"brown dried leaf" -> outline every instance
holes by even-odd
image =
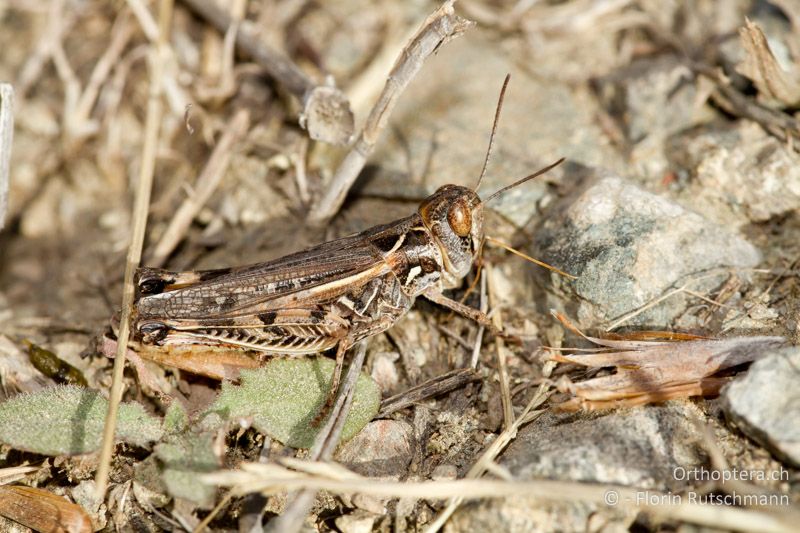
[[[612,349],[588,353],[554,356],[555,360],[591,367],[616,367],[616,373],[593,378],[582,382],[562,382],[560,388],[575,396],[558,407],[565,410],[595,410],[660,402],[670,399],[694,396],[715,396],[729,378],[716,376],[719,372],[757,359],[764,353],[785,343],[782,337],[761,336],[714,339],[660,332],[670,340],[602,339],[585,336],[562,314],[553,313],[567,328],[595,344]],[[656,332],[647,332],[646,338],[653,338]]]
[[[76,533],[91,533],[93,529],[91,521],[87,513],[79,506],[68,501],[64,498],[42,489],[24,486],[0,486],[0,515],[17,522],[36,531],[59,533],[63,532]]]
[[[755,23],[747,19],[745,25],[739,31],[741,44],[745,52],[745,59],[737,65],[736,71],[753,81],[762,97],[772,100],[776,100],[786,106],[792,106],[800,104],[800,70],[797,66],[788,72],[782,68],[771,51],[766,37],[760,27]]]
[[[215,380],[224,381],[233,381],[238,379],[240,370],[257,368],[261,366],[263,357],[238,350],[232,350],[224,347],[195,345],[178,345],[165,347],[144,345],[136,343],[130,343],[130,347],[135,347],[135,351],[129,348],[128,355],[135,367],[140,380],[151,390],[166,392],[165,384],[159,383],[155,377],[148,374],[147,370],[139,364],[140,359],[151,361],[161,366],[176,368],[194,374],[205,376]],[[100,347],[103,354],[110,358],[116,357],[116,340],[104,335]]]
[[[301,126],[306,128],[311,139],[338,145],[346,145],[352,138],[354,131],[354,117],[350,107],[350,103],[341,91],[333,87],[317,86],[311,92],[305,100],[303,113],[300,119]]]

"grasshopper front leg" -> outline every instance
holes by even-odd
[[[339,389],[344,360],[347,350],[360,340],[373,336],[390,328],[405,314],[414,302],[405,296],[397,279],[393,274],[383,278],[374,280],[358,291],[353,291],[348,297],[344,307],[352,313],[349,317],[351,326],[347,334],[339,340],[336,355],[336,363],[327,399],[322,408],[311,424],[316,427],[329,413],[336,399]]]
[[[497,328],[486,313],[445,296],[435,288],[431,287],[421,294],[425,298],[434,303],[451,310],[485,327],[496,336],[513,340],[519,340],[514,336],[509,334]]]

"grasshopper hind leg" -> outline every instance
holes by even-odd
[[[328,393],[325,402],[310,424],[314,427],[319,427],[322,421],[329,415],[338,395],[345,354],[352,344],[350,340],[346,338],[340,341],[337,348],[334,371],[332,377]]]

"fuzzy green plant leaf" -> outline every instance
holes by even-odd
[[[162,469],[161,477],[169,495],[186,499],[206,508],[213,504],[216,488],[201,482],[199,476],[216,470],[221,466],[220,461],[214,452],[214,435],[208,432],[196,433],[188,431],[179,435],[173,435],[166,438],[164,442],[156,445],[154,452],[160,462]]]
[[[328,358],[296,358],[274,359],[261,368],[241,371],[242,385],[224,384],[221,393],[208,414],[216,413],[227,419],[249,418],[256,429],[291,447],[298,448],[307,448],[312,445],[319,428],[311,424],[327,397],[335,363]],[[368,376],[362,373],[358,378],[352,406],[343,428],[342,441],[348,440],[356,434],[377,414],[380,403],[380,391],[378,385]]]
[[[45,455],[75,455],[93,452],[100,447],[108,403],[97,391],[72,385],[49,388],[16,396],[0,404],[0,442],[13,448]],[[161,438],[163,433],[161,420],[148,414],[141,405],[134,403],[125,403],[120,405],[116,435],[118,440],[143,447]]]
[[[163,424],[164,430],[167,434],[176,434],[186,430],[189,425],[189,418],[187,413],[183,406],[175,399],[165,412]]]

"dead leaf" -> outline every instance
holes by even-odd
[[[604,348],[594,352],[554,356],[555,360],[594,368],[615,367],[616,373],[578,382],[563,380],[558,384],[562,392],[570,392],[574,397],[558,406],[562,410],[597,410],[638,405],[694,396],[715,396],[730,377],[716,375],[724,370],[756,360],[764,353],[785,343],[785,338],[770,336],[738,337],[715,339],[670,332],[647,332],[643,335],[635,333],[630,340],[617,335],[615,339],[604,339],[586,336],[563,315],[553,312],[555,316],[569,329],[593,343]],[[656,341],[657,333],[664,338]]]
[[[745,26],[739,29],[740,40],[746,56],[736,67],[737,72],[753,81],[761,97],[771,100],[775,100],[786,106],[794,106],[800,103],[800,70],[796,65],[788,72],[782,68],[776,59],[762,30],[756,23],[746,19]]]
[[[25,486],[0,486],[0,515],[19,523],[36,531],[47,532],[91,533],[93,529],[90,518],[83,508],[61,497],[42,489]]]
[[[265,356],[219,346],[187,345],[158,346],[144,345],[132,342],[128,346],[135,347],[135,351],[129,348],[127,357],[131,359],[141,380],[152,390],[166,392],[171,388],[165,383],[161,383],[142,366],[141,360],[151,361],[161,366],[171,367],[220,381],[237,381],[241,369],[253,369],[261,366]],[[103,354],[110,358],[115,358],[116,340],[104,335],[101,348]]]

